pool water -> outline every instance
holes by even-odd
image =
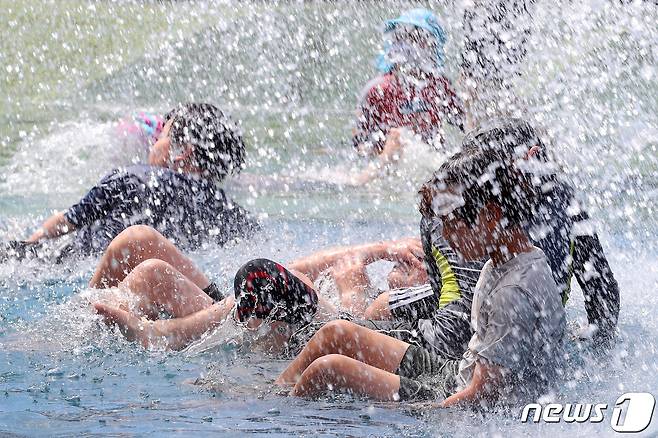
[[[419,218],[415,206],[416,189],[459,142],[461,133],[447,127],[445,151],[418,150],[399,173],[362,189],[339,185],[359,162],[350,146],[350,124],[360,87],[375,73],[371,62],[379,47],[379,25],[411,2],[170,2],[92,2],[72,0],[63,3],[0,0],[0,90],[0,239],[24,237],[54,209],[65,209],[112,167],[128,164],[132,157],[119,153],[112,131],[115,121],[136,109],[163,112],[180,100],[208,100],[227,108],[240,123],[248,144],[248,164],[244,174],[226,184],[232,196],[259,216],[264,229],[251,239],[221,248],[209,245],[190,255],[223,289],[230,290],[234,272],[250,258],[263,257],[288,262],[323,247],[417,235]],[[87,306],[93,293],[86,286],[97,260],[89,258],[52,266],[34,262],[0,264],[0,434],[40,436],[177,434],[383,436],[612,436],[609,418],[598,424],[522,424],[520,407],[485,415],[462,409],[439,410],[425,405],[398,405],[335,396],[315,401],[287,397],[270,384],[287,362],[224,345],[205,353],[146,351],[104,326]],[[545,131],[557,160],[581,192],[621,289],[620,341],[606,359],[581,356],[582,367],[561,386],[555,400],[564,403],[607,403],[610,407],[625,392],[649,392],[658,397],[658,263],[658,178],[657,8],[644,1],[627,5],[604,1],[562,2],[539,0],[536,5],[536,25],[518,91],[532,120]],[[429,2],[442,19],[449,37],[446,74],[457,79],[463,1],[450,6]],[[576,290],[566,308],[572,325],[584,323],[583,295]],[[382,287],[389,264],[372,268],[373,281]],[[658,435],[656,418],[643,435]]]

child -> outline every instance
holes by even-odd
[[[401,151],[400,137],[403,127],[429,144],[441,145],[443,141],[441,127],[444,120],[461,127],[462,111],[461,105],[449,81],[443,74],[445,33],[432,12],[425,9],[413,9],[403,13],[400,17],[387,21],[384,28],[385,46],[384,54],[379,58],[377,66],[382,74],[369,82],[363,92],[353,137],[354,146],[361,154],[376,157],[381,165],[389,164]],[[363,183],[375,177],[377,170],[373,167],[354,178]]]
[[[278,384],[294,384],[292,395],[315,396],[328,390],[346,391],[380,400],[393,400],[444,397],[442,407],[532,394],[554,381],[558,368],[565,325],[565,314],[559,292],[543,252],[532,245],[524,229],[534,198],[532,186],[506,159],[506,155],[493,150],[470,147],[456,154],[441,167],[442,183],[431,207],[443,222],[443,235],[463,258],[473,261],[490,256],[480,275],[473,302],[472,321],[474,332],[461,362],[440,358],[427,349],[404,342],[346,321],[333,321],[320,330],[277,380]],[[427,378],[434,381],[432,387],[424,383]]]
[[[190,103],[176,107],[164,117],[165,124],[159,139],[150,149],[148,165],[139,165],[115,170],[105,177],[76,204],[66,210],[51,217],[28,239],[28,243],[39,243],[35,252],[40,256],[51,252],[57,260],[68,254],[93,254],[102,252],[116,235],[131,225],[144,224],[154,227],[167,236],[175,239],[180,246],[195,247],[206,241],[214,241],[222,244],[235,237],[250,235],[258,225],[243,208],[231,201],[217,184],[233,173],[239,172],[244,162],[245,149],[242,137],[228,117],[214,105]],[[51,245],[48,241],[75,231],[73,239]]]
[[[596,233],[574,233],[574,229],[589,217],[578,205],[573,188],[560,176],[559,168],[548,159],[546,147],[530,124],[520,119],[500,118],[490,120],[468,134],[464,140],[463,148],[473,147],[500,151],[524,171],[538,190],[538,201],[527,229],[533,244],[544,251],[555,280],[562,293],[564,305],[568,299],[572,277],[576,277],[584,296],[585,308],[590,326],[583,333],[599,351],[605,351],[615,338],[620,298],[619,289]],[[442,222],[432,211],[432,194],[442,183],[441,178],[433,178],[421,188],[421,238],[425,255],[425,263],[431,287],[425,286],[397,289],[382,293],[364,313],[367,318],[382,320],[394,320],[395,333],[406,334],[414,331],[428,343],[436,354],[446,358],[459,358],[465,350],[472,333],[469,324],[474,288],[484,261],[468,262],[459,259],[442,236]],[[363,286],[359,284],[345,284],[346,288]]]
[[[327,321],[338,316],[335,308],[323,297],[319,295],[306,283],[298,279],[302,274],[294,275],[283,266],[265,259],[253,260],[242,267],[235,275],[234,284],[235,297],[223,298],[214,284],[209,282],[189,261],[185,262],[188,277],[163,260],[150,259],[139,264],[120,284],[120,288],[136,296],[137,301],[132,310],[127,310],[128,302],[116,299],[112,304],[98,301],[94,303],[95,310],[102,315],[106,323],[118,326],[128,340],[140,342],[145,348],[156,347],[175,350],[183,349],[232,316],[235,323],[249,331],[258,331],[258,343],[266,345],[268,353],[279,354],[286,351],[288,341],[295,331],[315,320]],[[202,289],[191,278],[209,285]],[[172,319],[161,319],[163,313]]]
[[[333,248],[290,263],[288,268],[266,259],[251,260],[237,272],[234,281],[235,299],[225,296],[174,244],[153,228],[140,225],[127,228],[113,240],[103,255],[88,286],[100,289],[118,287],[133,294],[138,299],[133,310],[126,310],[126,301],[93,304],[109,324],[117,324],[129,339],[138,341],[147,347],[155,345],[171,349],[182,349],[221,323],[233,313],[236,320],[249,328],[256,328],[266,321],[275,322],[273,334],[279,334],[274,350],[292,349],[287,341],[295,331],[313,321],[328,321],[338,316],[337,310],[320,294],[313,289],[313,281],[324,271],[340,268],[344,260],[353,253],[354,249]],[[403,241],[398,243],[402,253],[398,255],[391,250],[397,246],[394,241],[361,248],[363,252],[374,253],[379,250],[389,250],[387,257],[397,261],[416,257],[403,251],[406,247]],[[345,309],[358,315],[360,310],[358,304],[365,301],[365,297],[353,297],[343,300]],[[172,319],[160,319],[161,312],[167,314]]]

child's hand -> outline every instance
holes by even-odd
[[[398,128],[392,128],[387,136],[385,144],[381,154],[380,155],[382,162],[387,163],[392,161],[396,161],[400,158],[402,151],[402,145],[400,140],[400,136],[401,132]]]
[[[460,399],[456,398],[453,397],[455,396],[451,396],[441,402],[437,403],[437,408],[448,408],[460,402]]]
[[[418,238],[404,238],[389,242],[386,246],[384,258],[390,261],[403,263],[411,267],[424,269],[423,263],[424,255],[422,244]]]
[[[407,264],[398,262],[387,276],[388,285],[390,289],[394,289],[417,286],[428,282],[427,271],[423,268],[418,269]]]

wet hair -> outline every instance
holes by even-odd
[[[463,156],[476,154],[476,150],[488,151],[489,159],[498,161],[514,169],[514,161],[524,158],[526,153],[534,146],[539,146],[539,150],[535,158],[544,163],[550,162],[546,146],[531,125],[523,119],[506,117],[488,119],[466,135],[462,143]],[[438,183],[436,176],[421,187],[419,191],[420,198],[419,210],[424,217],[430,218],[434,215],[431,210],[432,192],[432,187]],[[555,181],[557,175],[553,172],[545,172],[540,175],[531,174],[525,175],[520,175],[518,183],[526,190],[530,184],[533,176],[538,178],[533,185],[540,187],[547,182]],[[537,195],[536,190],[530,190],[534,199]],[[483,158],[471,157],[475,160],[486,160]],[[462,156],[459,160],[465,160]]]
[[[533,145],[541,147],[536,157],[544,162],[548,161],[548,154],[545,145],[537,134],[534,128],[526,121],[522,119],[507,117],[489,119],[467,134],[462,143],[462,148],[474,147],[483,148],[494,149],[507,154],[511,157],[518,158],[523,157]]]
[[[531,218],[537,198],[537,193],[528,176],[516,168],[508,153],[502,149],[484,148],[473,145],[469,145],[445,161],[430,181],[421,188],[421,212],[428,217],[434,215],[431,206],[432,192],[437,189],[444,190],[451,188],[460,188],[464,204],[453,211],[454,215],[463,220],[470,226],[474,225],[478,214],[483,207],[490,203],[498,205],[503,213],[503,226],[507,228],[518,225],[524,226]]]
[[[204,177],[221,181],[229,175],[239,172],[244,163],[245,157],[245,146],[241,135],[237,127],[230,118],[214,105],[206,103],[185,103],[174,108],[164,116],[165,123],[173,120],[169,133],[171,144],[177,147],[182,147],[189,144],[193,146],[192,164],[199,169]]]
[[[261,319],[282,321],[292,324],[308,324],[316,313],[318,306],[318,297],[315,291],[295,276],[282,265],[267,259],[254,259],[242,266],[235,275],[234,282],[234,291],[236,300],[235,317],[240,322],[244,322],[254,317]]]

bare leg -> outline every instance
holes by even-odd
[[[168,240],[153,228],[142,225],[136,225],[128,228],[119,234],[110,244],[103,255],[89,284],[93,288],[107,288],[116,286],[137,266],[142,262],[149,259],[160,259],[168,263],[202,289],[210,284],[208,279],[194,264],[191,260],[184,255]]]
[[[185,276],[167,263],[158,259],[151,259],[143,262],[133,269],[119,286],[123,289],[128,290],[139,297],[138,310],[151,319],[157,319],[159,314],[163,311],[175,318],[183,317],[211,306],[214,302],[207,294]]]
[[[400,386],[400,379],[398,375],[380,369],[343,355],[331,354],[317,359],[308,366],[292,390],[291,395],[305,397],[311,397],[319,395],[328,391],[349,392],[356,395],[367,396],[378,401],[390,401],[397,400]]]
[[[161,346],[168,349],[177,350],[183,349],[192,342],[198,339],[206,332],[226,319],[233,307],[234,301],[233,297],[229,297],[207,308],[182,318],[152,321],[141,319],[134,314],[121,309],[98,303],[94,304],[95,309],[103,318],[107,325],[117,325],[128,340],[140,342],[146,348],[154,346]]]
[[[321,357],[330,354],[339,354],[347,356],[375,367],[392,373],[396,371],[409,345],[404,342],[369,329],[357,325],[348,321],[338,320],[326,323],[311,339],[302,351],[283,372],[276,381],[277,384],[295,384],[306,369],[312,362]]]
[[[366,319],[377,320],[381,321],[393,319],[389,306],[389,292],[383,292],[371,303],[365,311],[364,316]]]

